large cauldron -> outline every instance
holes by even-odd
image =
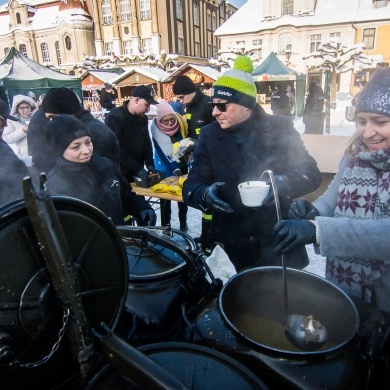
[[[324,279],[303,271],[288,269],[289,312],[305,315],[312,315],[327,327],[329,334],[329,341],[319,350],[311,352],[302,351],[291,345],[284,334],[282,325],[284,304],[283,299],[282,269],[278,267],[263,267],[242,272],[231,279],[223,288],[218,299],[206,305],[192,322],[193,327],[177,334],[177,339],[198,343],[228,354],[236,359],[258,374],[266,384],[272,388],[289,388],[312,389],[316,388],[337,389],[346,388],[365,389],[369,376],[369,368],[366,361],[357,350],[358,338],[356,334],[359,324],[359,316],[355,305],[344,292]]]

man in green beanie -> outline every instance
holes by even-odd
[[[290,204],[294,198],[316,190],[320,184],[321,178],[316,162],[307,152],[290,117],[268,115],[256,102],[257,92],[252,76],[253,65],[249,57],[241,56],[236,59],[233,69],[227,71],[214,82],[210,103],[216,122],[202,128],[193,157],[193,165],[184,184],[183,193],[184,202],[189,206],[205,211],[212,211],[212,240],[222,244],[238,271],[248,268],[262,266],[281,265],[281,258],[273,252],[274,248],[272,233],[277,217],[272,186],[261,207],[251,208],[243,205],[237,188],[240,183],[259,179],[265,170],[273,171],[281,205],[282,216],[287,216]],[[308,264],[308,256],[303,245],[288,253],[287,257],[287,266],[302,269]]]

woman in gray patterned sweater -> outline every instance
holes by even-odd
[[[389,237],[390,227],[390,67],[376,71],[360,94],[356,107],[356,132],[352,137],[335,177],[325,193],[312,204],[305,199],[299,199],[291,205],[289,216],[290,220],[280,221],[274,227],[275,252],[280,253],[287,252],[299,244],[315,243],[318,253],[327,257],[326,266],[326,278],[350,294],[372,303],[385,310],[390,310],[390,241]],[[386,308],[378,302],[385,293]]]

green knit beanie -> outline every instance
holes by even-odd
[[[256,106],[257,90],[252,76],[253,68],[253,64],[251,60],[248,56],[238,56],[235,60],[233,69],[227,71],[220,77],[216,81],[213,85],[213,88],[211,94],[211,99],[221,99],[241,105],[248,108],[252,109]]]

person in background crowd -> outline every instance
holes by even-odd
[[[148,175],[155,172],[153,157],[153,150],[148,128],[148,119],[146,115],[150,108],[151,104],[159,104],[153,98],[151,89],[144,85],[136,87],[132,92],[132,95],[129,100],[124,101],[123,105],[112,110],[106,115],[105,122],[114,132],[119,142],[120,150],[120,168],[123,175],[129,182],[133,182],[135,176],[146,179]]]
[[[293,89],[291,85],[288,85],[286,88],[286,94],[289,100],[290,111],[290,115],[295,116],[295,105],[296,103],[295,98],[295,94]]]
[[[28,137],[30,154],[33,158],[34,167],[39,170],[48,173],[54,166],[57,158],[56,154],[53,150],[49,139],[49,135],[45,133],[44,126],[48,120],[46,117],[52,117],[59,114],[64,114],[73,115],[88,127],[91,133],[94,146],[94,155],[97,157],[107,157],[119,166],[119,145],[115,135],[110,128],[96,118],[88,111],[82,108],[78,97],[71,89],[60,87],[50,89],[45,96],[42,103],[42,107],[34,114],[30,124],[30,129]]]
[[[175,114],[174,110],[171,105],[162,99],[157,106],[157,117],[152,121],[151,128],[152,139],[154,144],[154,159],[156,171],[164,172],[165,177],[178,176],[188,173],[188,166],[185,157],[181,157],[179,163],[172,158],[173,150],[173,144],[177,144],[183,139],[187,138],[188,134],[188,125],[180,114]],[[188,207],[182,202],[178,202],[180,230],[186,232],[188,231],[187,218]],[[170,225],[171,213],[171,201],[164,201],[164,210],[166,223]]]
[[[390,303],[390,241],[388,236],[390,223],[390,68],[385,68],[375,73],[360,93],[356,103],[356,131],[351,140],[334,179],[324,194],[312,203],[305,199],[299,199],[291,205],[289,216],[290,220],[284,220],[277,223],[274,229],[275,245],[275,253],[288,253],[299,245],[314,243],[321,256],[326,256],[326,278],[350,294],[377,305],[374,299],[384,294],[388,312]]]
[[[104,89],[101,90],[100,99],[100,104],[102,108],[107,110],[109,111],[116,107],[115,102],[116,98],[117,100],[117,95],[111,84],[107,83],[104,84]]]
[[[177,77],[173,86],[173,91],[179,102],[185,104],[186,108],[186,117],[188,125],[188,135],[191,139],[196,140],[199,138],[201,128],[215,121],[215,119],[212,114],[212,110],[209,104],[210,100],[210,97],[202,93],[200,89],[197,88],[189,77],[185,75]],[[201,237],[196,239],[196,241],[200,241],[204,248],[210,248],[211,244],[211,232],[210,230],[212,214],[204,211],[202,213],[202,218]]]
[[[38,107],[38,101],[34,92],[30,91],[28,91],[27,94],[27,96],[31,97],[35,102],[37,105]]]
[[[323,133],[324,122],[325,114],[323,113],[324,103],[324,93],[321,87],[314,82],[311,82],[309,85],[307,98],[303,114],[303,122],[305,125],[305,134],[313,134],[322,135]]]
[[[0,180],[1,184],[0,189],[0,207],[23,197],[22,190],[22,182],[23,178],[29,175],[29,171],[23,162],[19,159],[11,148],[2,138],[4,128],[7,127],[7,120],[16,121],[19,119],[8,114],[10,111],[8,106],[4,101],[0,100]]]
[[[175,97],[176,98],[168,103],[172,106],[172,107],[176,113],[178,113],[183,116],[185,115],[185,104],[181,102]]]
[[[286,216],[292,200],[296,197],[314,191],[321,183],[321,176],[315,161],[308,153],[304,147],[299,134],[294,128],[290,117],[269,115],[256,103],[257,91],[252,75],[253,65],[249,57],[241,55],[235,59],[234,69],[226,71],[213,85],[211,106],[217,121],[203,128],[193,155],[193,165],[183,186],[183,197],[186,205],[202,210],[212,211],[212,238],[214,242],[222,243],[230,259],[238,271],[256,266],[281,265],[281,257],[273,253],[272,229],[277,220],[272,186],[261,207],[251,208],[244,206],[241,200],[238,188],[239,184],[246,181],[259,180],[265,170],[273,170],[280,200],[282,215]],[[308,258],[305,247],[301,245],[289,254],[287,261],[289,267],[302,268],[308,264]]]
[[[93,144],[91,134],[86,125],[71,115],[57,115],[45,125],[45,130],[49,136],[53,149],[57,155],[57,161],[55,167],[47,176],[49,191],[53,194],[65,195],[80,199],[93,205],[105,213],[115,225],[124,225],[124,215],[131,214],[137,218],[143,226],[155,226],[156,216],[154,211],[148,203],[133,192],[126,179],[120,174],[119,169],[112,161],[106,158],[93,156]]]
[[[38,101],[37,102],[38,107],[41,107],[42,106],[42,102],[45,96],[45,94],[41,94],[39,97]]]
[[[13,144],[15,153],[19,156],[28,156],[28,143],[27,134],[29,130],[29,123],[33,112],[37,106],[35,100],[28,96],[22,95],[15,95],[12,102],[11,114],[17,119],[16,121],[12,120],[8,121],[8,125],[3,134],[3,139],[9,144]]]
[[[360,80],[359,87],[359,92],[357,92],[351,101],[351,105],[354,106],[356,106],[356,102],[358,97],[360,93],[363,89],[367,83],[367,81],[366,80],[362,80],[361,82]]]
[[[274,90],[271,96],[271,109],[274,115],[276,115],[291,116],[290,105],[289,99],[286,93],[286,92],[280,85],[276,85]]]

